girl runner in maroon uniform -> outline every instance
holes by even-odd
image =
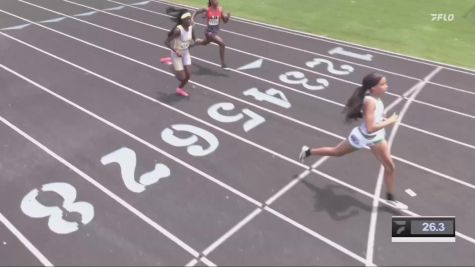
[[[224,11],[220,5],[218,0],[208,0],[208,8],[203,8],[196,11],[195,12],[192,17],[192,21],[194,22],[196,15],[206,12],[207,26],[205,33],[205,39],[197,41],[195,45],[207,45],[211,42],[218,44],[220,48],[220,53],[221,67],[225,70],[230,70],[225,63],[225,44],[222,38],[218,36],[218,34],[220,27],[220,22],[221,20],[225,23],[229,22],[230,14],[229,12],[224,15]]]

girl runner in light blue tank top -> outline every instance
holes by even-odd
[[[357,88],[353,94],[349,99],[345,107],[346,121],[357,120],[362,118],[363,122],[352,130],[349,137],[334,147],[323,147],[310,149],[308,146],[303,146],[299,154],[299,159],[303,162],[305,158],[314,155],[339,157],[362,148],[369,148],[384,167],[384,176],[386,184],[387,194],[387,201],[393,206],[399,209],[407,209],[407,206],[400,202],[396,201],[394,197],[395,189],[395,165],[391,157],[390,149],[385,139],[385,128],[395,123],[398,118],[394,113],[389,119],[384,119],[384,106],[380,98],[387,90],[388,87],[386,77],[376,73],[372,73],[364,77],[361,87]]]

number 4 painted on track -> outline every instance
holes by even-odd
[[[272,88],[269,89],[264,92],[260,92],[258,88],[252,88],[243,92],[244,95],[253,97],[258,101],[264,101],[269,102],[271,103],[287,109],[291,107],[291,104],[286,97],[284,93],[283,93],[279,90]]]

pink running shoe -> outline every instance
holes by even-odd
[[[189,96],[189,94],[183,89],[178,87],[176,90],[176,93],[182,96]]]
[[[164,64],[171,65],[172,63],[172,58],[170,57],[163,57],[165,58],[160,58],[160,62]]]

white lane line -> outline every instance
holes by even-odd
[[[89,11],[91,12],[87,12],[74,15],[75,16],[80,17],[84,17],[93,15],[97,13],[97,11]]]
[[[475,185],[467,182],[442,173],[431,169],[421,165],[393,155],[394,159],[411,166],[416,168],[422,170],[440,177],[453,182],[457,183],[461,185],[475,190]]]
[[[113,7],[104,9],[104,10],[111,11],[120,10],[124,8],[124,6],[116,6],[118,7]]]
[[[363,258],[359,256],[355,253],[332,241],[319,234],[308,228],[287,217],[268,207],[271,204],[280,197],[286,192],[290,190],[292,187],[311,173],[309,170],[305,170],[280,190],[268,199],[265,203],[266,206],[262,206],[257,208],[222,236],[212,243],[209,247],[204,250],[202,254],[205,256],[209,255],[209,254],[226,241],[233,235],[239,231],[243,227],[256,217],[263,209],[268,211],[272,214],[311,235],[326,243],[336,249],[361,262]],[[315,169],[321,165],[324,162],[330,158],[328,157],[322,157],[309,168]]]
[[[266,205],[270,205],[274,202],[293,187],[296,184],[310,174],[310,170],[306,170],[299,175],[280,190],[272,196],[266,201],[265,202]],[[310,167],[310,169],[316,169],[321,165],[327,160],[331,157],[326,156],[321,158]]]
[[[220,245],[223,243],[230,237],[245,225],[262,212],[262,209],[258,208],[256,208],[256,209],[243,219],[234,226],[222,236],[219,238],[204,250],[202,254],[206,256],[208,255]]]
[[[475,119],[475,115],[465,113],[457,111],[452,109],[446,108],[432,104],[422,101],[418,100],[414,100],[414,102],[420,104],[435,108],[441,110],[456,114],[462,116],[472,119]]]
[[[349,250],[342,246],[325,237],[321,235],[309,228],[295,221],[290,218],[271,208],[266,206],[264,209],[272,214],[293,225],[307,233],[321,240],[335,248],[336,248],[347,255],[363,263],[366,263],[366,259]]]
[[[410,196],[413,197],[417,196],[417,195],[412,189],[408,188],[404,191]]]
[[[65,19],[65,17],[60,17],[52,19],[50,19],[41,21],[38,23],[56,23],[61,21]]]
[[[366,262],[372,264],[374,257],[374,246],[378,214],[378,210],[384,175],[384,166],[381,164],[373,198],[372,208],[368,236],[366,258]],[[388,139],[388,147],[391,148],[396,136],[397,132],[399,128],[399,125],[413,101],[421,91],[428,81],[442,69],[442,67],[438,67],[433,71],[422,81],[416,86],[409,100],[404,105],[396,123],[395,124]]]
[[[198,261],[197,259],[193,259],[184,266],[186,267],[191,267],[195,266],[198,262]]]
[[[442,139],[449,142],[475,150],[475,146],[467,143],[463,142],[450,138],[446,137],[442,135],[436,134],[432,132],[428,131],[402,123],[400,123],[401,125],[407,128],[432,136],[437,138]]]
[[[26,27],[31,25],[31,23],[25,23],[27,24],[22,24],[14,26],[1,29],[2,30],[6,31],[11,30],[17,30],[22,29]]]
[[[0,212],[0,222],[4,224],[11,233],[32,253],[44,266],[54,266],[25,236]],[[5,122],[4,118],[0,116],[0,121]]]

